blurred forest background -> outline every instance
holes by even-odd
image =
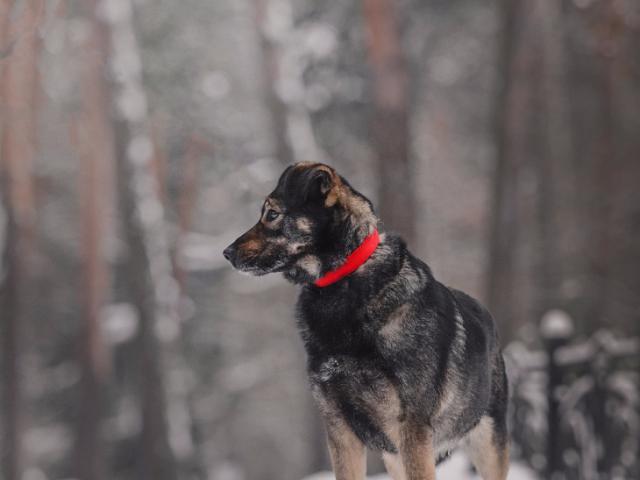
[[[298,160],[327,161],[374,201],[387,228],[400,232],[440,279],[481,299],[493,311],[513,362],[515,456],[548,479],[638,479],[639,469],[638,335],[640,314],[640,4],[637,0],[72,0],[0,0],[0,164],[2,173],[0,219],[0,362],[2,479],[296,480],[328,467],[324,434],[307,389],[303,353],[292,316],[296,289],[277,276],[254,279],[233,273],[221,255],[222,249],[257,219],[261,203],[286,165]]]

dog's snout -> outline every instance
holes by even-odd
[[[223,256],[229,261],[233,263],[234,258],[235,256],[236,250],[233,244],[227,247],[223,252]]]

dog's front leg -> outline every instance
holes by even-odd
[[[400,452],[406,477],[406,480],[435,480],[435,460],[432,430],[428,427],[420,425],[414,422],[405,421],[400,429]]]
[[[333,419],[327,422],[328,443],[331,460],[336,480],[364,480],[366,472],[366,456],[365,447],[353,432],[342,420]]]

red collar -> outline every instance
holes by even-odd
[[[361,244],[348,256],[343,264],[334,270],[330,271],[313,283],[318,287],[326,287],[336,282],[357,270],[361,265],[367,261],[376,249],[380,241],[378,230],[374,230],[374,232],[367,236]]]

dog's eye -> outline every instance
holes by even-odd
[[[279,217],[280,213],[272,209],[269,209],[266,214],[265,217],[266,221],[271,222],[275,220]]]

